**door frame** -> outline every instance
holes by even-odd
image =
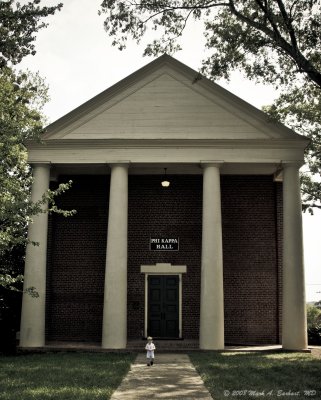
[[[158,263],[155,265],[141,265],[141,273],[145,273],[145,305],[144,336],[147,337],[148,323],[148,277],[151,275],[175,275],[179,277],[179,335],[178,339],[182,339],[182,274],[187,272],[187,265],[176,265],[176,266],[166,263]]]

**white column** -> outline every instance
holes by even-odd
[[[299,173],[300,164],[285,164],[283,170],[283,300],[282,323],[282,344],[284,349],[299,350],[307,348],[307,332],[304,271],[303,250],[302,215]]]
[[[201,296],[200,319],[200,349],[206,349],[213,350],[224,349],[224,306],[223,283],[223,262],[222,239],[221,205],[220,182],[220,167],[221,163],[205,163],[203,166],[203,207],[202,230],[202,249],[201,272]]]
[[[38,214],[33,218],[33,222],[29,224],[28,231],[28,239],[33,242],[38,242],[40,246],[36,246],[31,243],[27,245],[26,253],[24,277],[24,290],[22,302],[21,324],[20,331],[20,347],[41,347],[45,345],[45,307],[46,285],[47,236],[48,222],[48,212]],[[33,166],[33,173],[34,181],[32,187],[31,200],[34,202],[38,201],[49,187],[50,173],[50,164],[37,164]],[[33,297],[24,291],[33,286],[38,293],[40,297]],[[47,205],[43,205],[43,209],[47,210]]]
[[[106,264],[104,302],[102,340],[102,347],[112,349],[126,348],[127,342],[127,257],[128,213],[128,163],[124,164],[115,164],[111,166],[110,192],[108,226]]]

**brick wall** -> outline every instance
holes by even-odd
[[[109,177],[105,176],[74,176],[72,177],[61,177],[61,182],[65,182],[72,178],[73,182],[72,188],[59,198],[59,205],[66,209],[77,209],[77,215],[65,218],[56,214],[50,218],[49,256],[48,261],[46,331],[48,340],[100,341],[101,339],[106,247]]]
[[[225,343],[279,343],[279,301],[278,288],[279,282],[277,229],[276,218],[276,203],[277,197],[276,186],[270,176],[250,176],[242,177],[225,176],[222,180],[222,204],[223,238],[224,278],[225,324]]]
[[[272,176],[222,176],[222,202],[225,310],[225,333],[226,343],[277,343],[279,339],[279,328],[281,271],[280,237],[275,234],[281,232],[281,185],[273,183]],[[144,328],[144,274],[140,274],[140,266],[161,263],[170,263],[174,265],[187,265],[187,274],[183,274],[183,338],[198,338],[199,328],[202,196],[202,176],[170,176],[171,186],[167,189],[161,188],[159,176],[130,176],[129,181],[128,257],[128,338],[139,338]],[[108,205],[109,178],[101,176],[75,176],[73,188],[61,197],[60,201],[64,208],[77,208],[77,215],[66,219],[56,215],[50,220],[48,255],[47,310],[47,340],[60,340],[101,341],[101,333]],[[180,237],[180,252],[158,252],[149,250],[149,239],[150,235]]]
[[[202,196],[202,177],[191,176],[169,176],[171,183],[170,187],[165,189],[160,186],[160,177],[154,176],[130,176],[129,183],[129,231],[128,264],[128,334],[130,338],[139,337],[144,327],[144,292],[145,288],[144,277],[140,272],[140,265],[153,265],[157,263],[170,263],[174,265],[187,265],[187,274],[183,274],[182,284],[183,288],[183,306],[182,310],[183,334],[184,338],[198,338],[200,295],[201,228]],[[180,248],[178,252],[149,251],[149,236],[162,237],[180,237]]]

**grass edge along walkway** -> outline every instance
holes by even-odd
[[[0,400],[7,400],[47,400],[107,400],[117,388],[128,371],[136,356],[134,353],[45,353],[14,356],[0,356]]]
[[[58,400],[105,400],[109,399],[129,370],[131,364],[136,357],[135,353],[48,353],[44,354],[34,354],[9,357],[4,356],[0,357],[0,400],[44,400],[49,399]],[[262,352],[241,353],[237,352],[210,352],[189,352],[190,358],[211,394],[215,400],[225,399],[253,399],[258,398],[281,399],[321,399],[321,360],[308,353]]]
[[[203,380],[205,385],[215,400],[240,399],[255,399],[259,398],[270,399],[321,399],[321,359],[315,358],[309,353],[283,352],[210,352],[189,353],[189,357]]]

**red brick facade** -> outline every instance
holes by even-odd
[[[61,177],[62,183],[72,178],[74,186],[59,199],[62,208],[68,209],[76,209],[78,214],[69,218],[54,215],[51,219],[48,242],[49,246],[48,251],[46,332],[47,340],[94,341],[100,342],[101,338],[105,266],[107,231],[109,180],[109,176],[76,176],[74,177]]]
[[[225,324],[225,342],[230,343],[279,343],[279,323],[280,291],[279,280],[280,272],[279,257],[280,243],[276,235],[279,229],[278,222],[278,210],[277,206],[281,199],[278,193],[278,184],[272,182],[272,178],[267,176],[255,176],[237,177],[227,176],[222,178],[222,209],[224,282]]]
[[[225,344],[278,343],[280,334],[281,244],[281,201],[280,184],[274,183],[271,176],[221,176],[222,204],[224,283],[225,333]],[[144,295],[145,287],[144,274],[140,274],[140,266],[161,263],[187,266],[187,273],[183,275],[182,317],[184,338],[199,338],[200,282],[202,215],[202,175],[170,176],[171,185],[167,190],[160,187],[160,176],[149,176],[129,175],[128,258],[128,338],[140,338],[144,327]],[[61,177],[62,182],[70,178],[74,181],[73,188],[61,197],[61,206],[65,208],[76,208],[77,215],[70,218],[55,216],[50,219],[48,255],[46,332],[47,340],[101,341],[101,337],[108,209],[109,176],[75,176],[71,177]],[[151,235],[180,237],[180,248],[178,252],[149,251],[149,239]]]

